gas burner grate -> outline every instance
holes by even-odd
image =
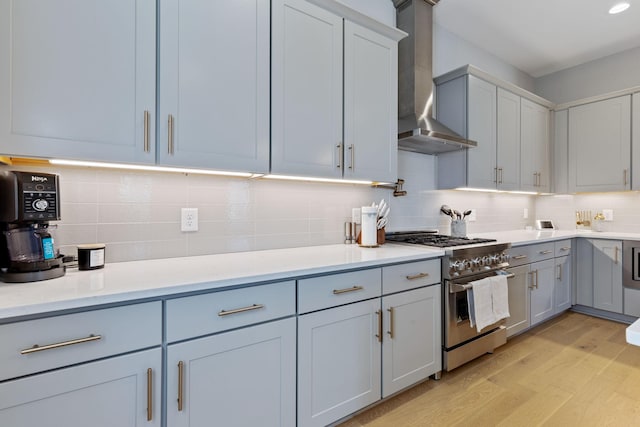
[[[385,237],[386,241],[413,244],[417,244],[427,246],[442,247],[440,248],[476,244],[496,242],[496,239],[471,238],[461,237],[455,237],[425,232],[399,232],[397,233],[388,233]]]

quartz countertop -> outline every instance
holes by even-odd
[[[377,248],[363,248],[356,245],[331,245],[258,251],[116,263],[107,263],[103,269],[79,272],[76,268],[69,268],[65,276],[55,279],[22,284],[0,283],[0,321],[64,310],[150,299],[201,291],[220,289],[266,282],[291,279],[312,275],[441,257],[445,254],[445,249],[389,243]],[[500,243],[509,242],[516,246],[580,237],[608,239],[640,239],[639,233],[595,232],[584,230],[554,230],[548,231],[526,230],[505,231],[470,234],[470,237],[495,238]]]
[[[80,271],[76,268],[68,268],[65,277],[37,282],[14,284],[0,282],[0,321],[16,317],[39,315],[50,312],[146,299],[206,290],[212,290],[263,282],[282,280],[337,271],[440,257],[444,254],[443,250],[424,247],[388,244],[375,248],[363,248],[356,245],[334,245],[318,246],[163,259],[114,263],[107,263],[103,269]]]

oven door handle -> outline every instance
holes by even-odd
[[[450,282],[449,287],[449,292],[452,293],[456,293],[465,291],[473,288],[473,286],[471,282],[463,284],[453,283],[455,282]],[[508,273],[506,274],[499,274],[497,275],[504,276],[508,279],[513,278],[516,276],[512,273]]]

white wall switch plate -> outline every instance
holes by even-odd
[[[467,221],[472,222],[476,221],[477,219],[477,213],[476,209],[470,209],[471,213],[466,217]]]
[[[603,209],[602,214],[603,212],[604,220],[607,221],[613,221],[613,209]]]
[[[198,231],[198,208],[181,208],[181,231]]]

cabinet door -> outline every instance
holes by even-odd
[[[344,174],[345,178],[393,182],[397,181],[397,89],[398,75],[397,42],[349,21],[344,23],[344,141],[345,147]]]
[[[594,301],[594,282],[593,271],[594,247],[592,239],[576,239],[577,250],[576,257],[577,261],[576,270],[576,304],[589,307],[593,307]]]
[[[622,246],[620,241],[608,240],[592,240],[593,246],[593,279],[594,307],[600,309],[618,313],[623,313],[623,303],[622,298],[623,294],[622,279]]]
[[[468,159],[467,163],[468,173],[468,186],[480,188],[496,188],[496,92],[496,86],[472,76],[468,76],[468,122],[467,126],[468,138],[478,142],[478,146],[468,151]]]
[[[571,299],[572,267],[571,256],[562,256],[564,257],[555,258],[555,313],[559,313],[571,307]]]
[[[568,110],[555,111],[553,130],[554,128],[553,151],[553,177],[552,182],[553,184],[552,191],[556,193],[568,193],[568,167],[569,163],[568,132]]]
[[[640,171],[640,97],[640,93],[636,93],[632,95],[632,127],[633,131],[632,136],[632,169],[635,173],[632,174],[632,190],[640,190],[640,173],[637,172]]]
[[[161,425],[161,348],[110,358],[69,368],[53,371],[0,384],[0,425],[15,427],[52,426],[79,427],[91,426],[96,427],[131,427],[148,426],[153,427]]]
[[[511,336],[529,328],[530,324],[529,320],[530,306],[529,300],[530,296],[529,285],[529,265],[525,265],[511,268],[507,271],[515,276],[508,279],[508,287],[509,309],[510,317],[506,319],[507,336]]]
[[[531,327],[551,317],[555,312],[554,293],[555,295],[555,278],[554,274],[555,268],[555,264],[553,259],[549,259],[531,264],[529,277],[530,283],[530,317]]]
[[[569,148],[570,152],[569,163],[569,191],[573,192],[590,191],[618,191],[630,189],[630,183],[631,101],[631,95],[619,97],[569,108]]]
[[[172,427],[217,425],[224,426],[295,426],[295,318],[291,318],[168,346],[167,353],[167,425]]]
[[[298,426],[325,426],[362,408],[381,399],[381,352],[379,339],[382,339],[380,298],[303,315],[298,317]]]
[[[546,192],[550,191],[549,144],[549,110],[545,107],[523,98],[521,102],[521,159],[519,164],[521,175],[520,179],[521,189],[527,191]]]
[[[60,0],[40,0],[22,1],[0,0],[0,148],[0,152],[18,156],[57,157],[90,160],[154,163],[155,159],[155,112],[156,6],[153,0],[78,1],[71,3]]]
[[[432,375],[442,369],[441,350],[442,346],[441,337],[441,302],[440,285],[436,285],[383,297],[382,302],[383,312],[385,317],[383,347],[383,365],[382,369],[383,381],[382,397],[386,397]]]
[[[248,0],[227,2],[203,0],[182,1],[176,0],[160,0],[160,52],[159,163],[167,165],[202,167],[213,169],[237,170],[268,173],[269,154],[270,16],[269,0]]]
[[[343,102],[343,18],[303,0],[272,0],[272,54],[271,58],[272,70],[271,90],[272,110],[271,169],[273,173],[336,178],[342,177],[342,152],[344,147],[342,138]]]
[[[497,95],[497,188],[505,190],[520,190],[520,175],[519,171],[520,163],[521,114],[521,97],[501,88],[497,88]]]

